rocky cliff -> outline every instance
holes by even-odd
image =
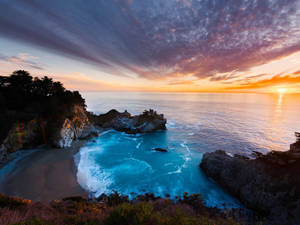
[[[165,119],[163,114],[158,114],[153,110],[150,109],[149,111],[145,110],[142,114],[135,116],[131,116],[131,114],[126,111],[121,113],[116,110],[112,110],[105,114],[99,115],[100,116],[93,115],[93,120],[95,124],[101,127],[105,128],[109,128],[113,129],[131,134],[142,133],[147,133],[152,132],[158,130],[166,130],[166,124],[167,120]]]
[[[107,113],[98,116],[87,112],[83,106],[74,105],[72,111],[64,119],[44,120],[41,118],[36,118],[27,122],[21,123],[17,122],[10,130],[8,134],[0,148],[0,163],[6,160],[9,153],[22,149],[34,148],[39,145],[44,144],[57,147],[58,148],[66,148],[70,147],[73,141],[77,139],[85,139],[98,135],[98,131],[95,126],[108,129],[113,129],[131,134],[152,132],[158,130],[166,130],[166,120],[162,114],[157,114],[154,110],[145,111],[140,115],[132,116],[126,111],[122,113],[115,110],[112,110]]]
[[[26,123],[16,122],[10,130],[2,145],[0,147],[0,162],[5,161],[9,153],[11,153],[24,148],[29,148],[33,147],[42,143],[42,134],[43,134],[40,123],[44,123],[38,119],[34,119]]]
[[[73,110],[72,117],[68,118],[66,118],[63,122],[60,127],[60,129],[57,129],[56,133],[54,134],[53,145],[59,148],[65,148],[70,147],[74,139],[81,139],[88,138],[92,136],[97,136],[98,133],[96,129],[93,125],[89,120],[86,111],[83,107],[75,105]]]
[[[297,155],[291,152],[270,152],[267,156],[256,152],[256,158],[252,159],[242,156],[236,155],[232,157],[227,154],[223,151],[218,151],[211,153],[205,153],[200,166],[207,176],[211,177],[221,186],[237,198],[248,208],[252,209],[260,215],[265,217],[269,223],[285,225],[290,224],[300,224],[300,160]]]
[[[71,114],[71,116],[67,117],[63,120],[55,121],[45,121],[40,118],[36,118],[27,122],[16,122],[10,130],[8,134],[0,148],[0,163],[6,160],[9,153],[11,153],[23,149],[33,148],[39,145],[44,144],[61,148],[66,148],[71,146],[72,142],[76,139],[82,139],[97,135],[97,130],[88,119],[86,110],[81,106],[75,105]]]

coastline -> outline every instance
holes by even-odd
[[[48,202],[57,199],[73,196],[80,196],[88,199],[88,193],[77,183],[77,168],[74,160],[74,156],[86,142],[86,140],[78,140],[73,142],[72,147],[65,149],[45,149],[31,150],[31,152],[22,157],[14,159],[5,164],[0,168],[0,172],[4,170],[5,175],[3,177],[0,184],[0,193],[5,195],[25,198],[33,201]]]

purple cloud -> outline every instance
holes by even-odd
[[[78,0],[68,1],[52,0],[54,1],[18,0],[12,2],[8,0],[0,0],[0,34],[5,37],[24,42],[40,48],[46,49],[58,54],[84,61],[104,70],[122,75],[133,72],[142,77],[149,79],[158,79],[168,76],[193,75],[199,78],[209,78],[216,81],[220,79],[216,74],[237,71],[244,71],[254,66],[260,65],[280,57],[285,56],[300,50],[300,9],[298,0],[249,1],[245,0],[221,0],[217,1],[205,0],[200,1],[196,0],[120,0],[102,1],[96,0],[84,1]]]
[[[8,62],[9,63],[19,66],[27,67],[39,70],[43,70],[43,68],[40,64],[35,61],[36,58],[28,54],[22,53],[21,53],[16,56],[9,56],[1,55],[0,53],[0,61]]]

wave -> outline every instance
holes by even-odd
[[[111,192],[109,188],[109,187],[113,182],[113,180],[111,174],[104,170],[99,164],[95,162],[95,160],[90,157],[89,156],[89,152],[94,151],[95,151],[95,149],[91,149],[86,147],[84,147],[74,157],[78,159],[76,160],[75,158],[75,163],[77,160],[77,180],[81,187],[90,192],[97,197],[103,193],[107,193],[107,194]]]
[[[119,174],[126,173],[126,175],[128,175],[139,174],[148,172],[152,173],[153,171],[153,169],[151,165],[145,161],[134,158],[130,157],[132,158],[125,158],[121,160],[120,159],[120,164],[109,169],[110,173],[113,174]]]
[[[136,146],[136,149],[139,149],[143,141],[139,142]]]
[[[167,128],[175,128],[176,126],[176,122],[172,121],[168,121],[166,125]]]

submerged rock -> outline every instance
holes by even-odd
[[[272,224],[300,224],[300,159],[295,158],[290,152],[272,152],[266,155],[255,154],[259,156],[255,159],[250,159],[246,157],[241,157],[237,156],[231,157],[223,151],[218,151],[211,153],[205,153],[200,166],[207,176],[212,177],[215,181],[243,203],[247,207],[257,212],[261,215],[267,216],[272,222]]]
[[[161,148],[153,148],[154,151],[165,152],[169,152],[165,149]]]
[[[136,116],[132,116],[126,111],[121,113],[116,110],[112,110],[107,113],[98,116],[92,115],[94,123],[99,126],[105,128],[109,128],[113,129],[131,134],[142,133],[147,133],[152,132],[158,130],[166,130],[166,120],[163,114],[158,114],[153,110],[150,109],[149,111],[145,111],[141,114]]]

